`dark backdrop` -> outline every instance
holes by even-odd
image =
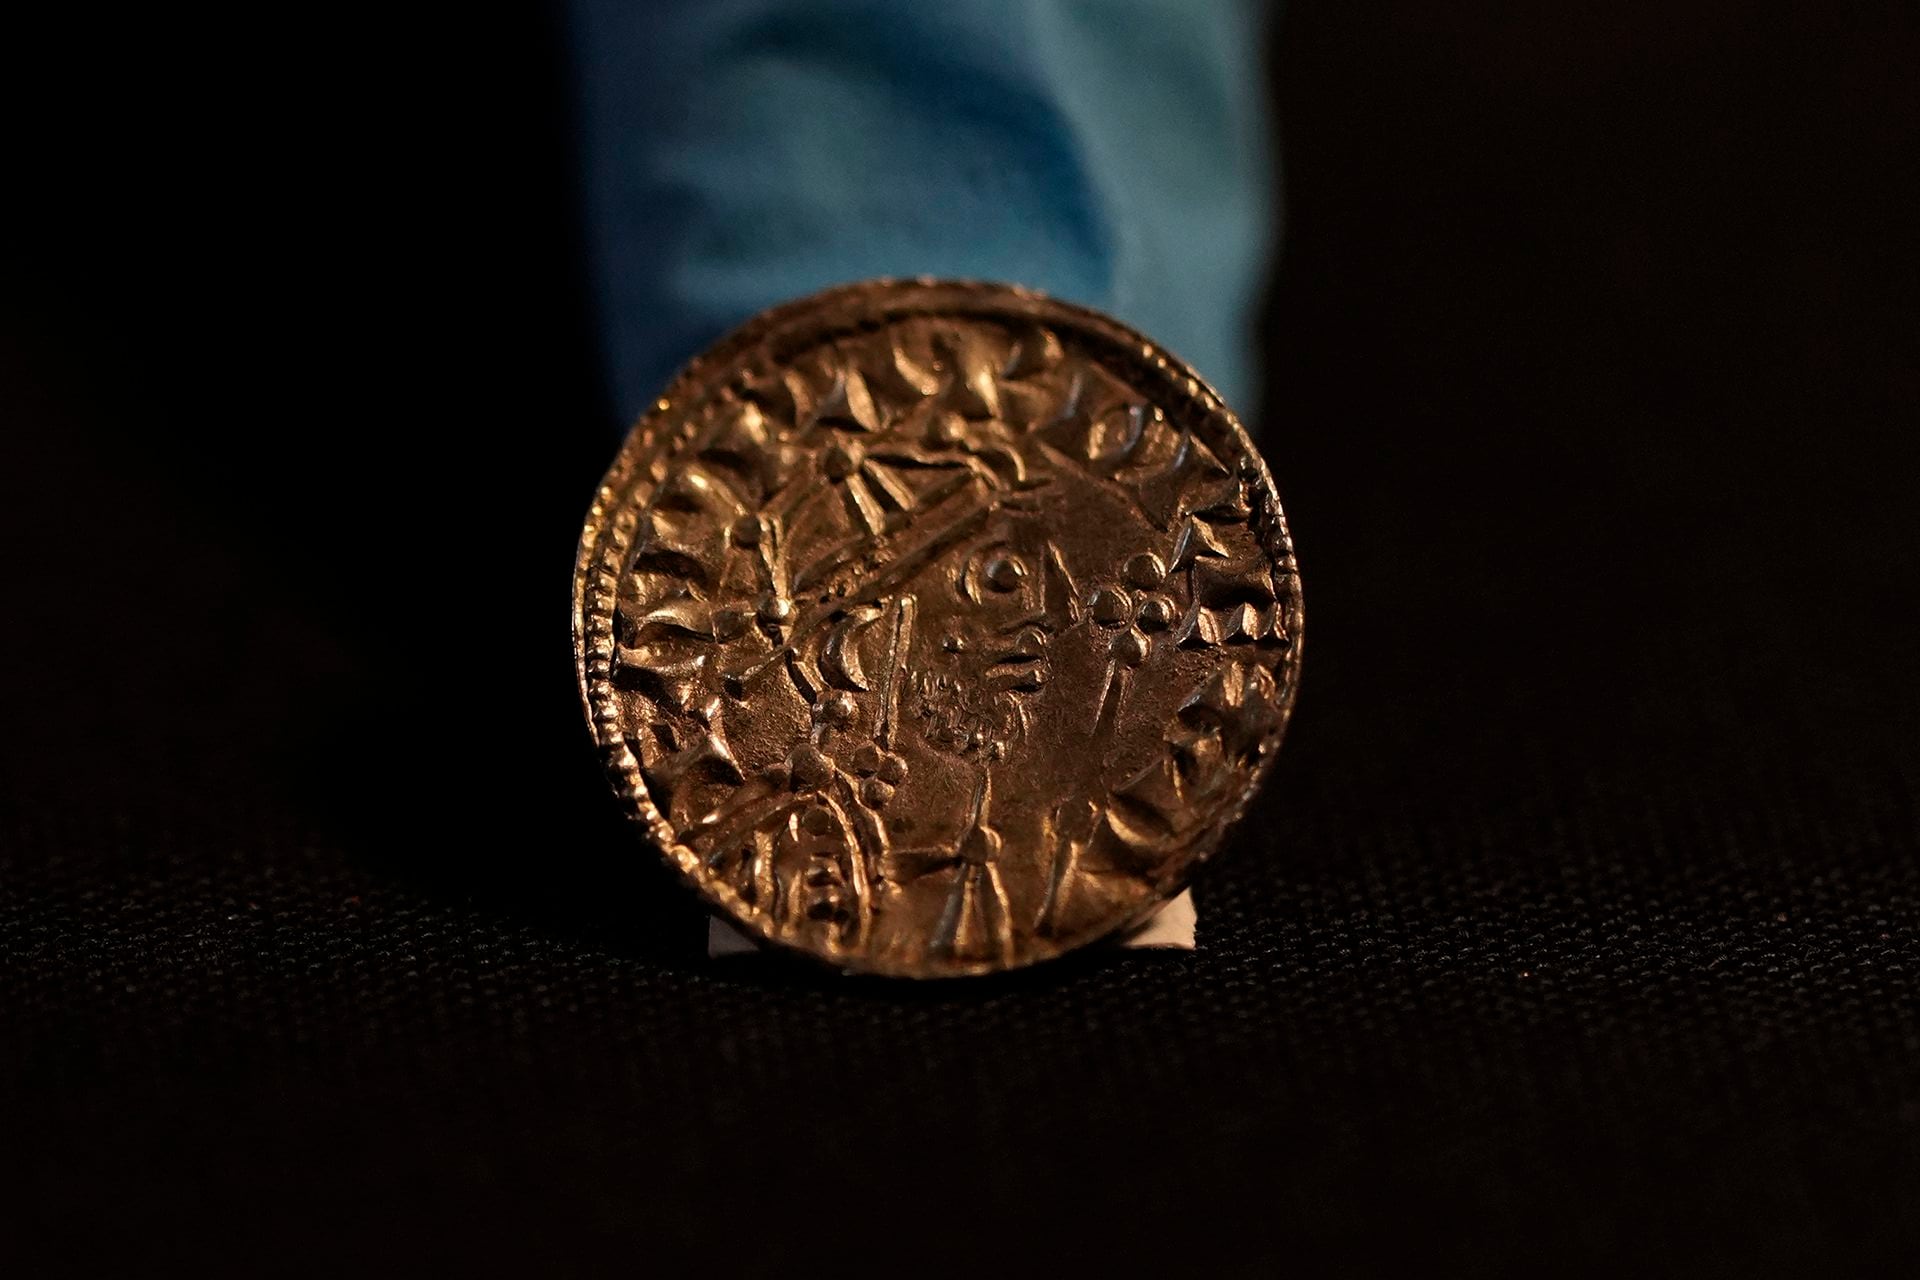
[[[1264,439],[1298,535],[1311,619],[1304,694],[1272,786],[1202,885],[1199,953],[1093,957],[1002,980],[922,991],[700,959],[701,919],[616,827],[571,696],[565,582],[584,501],[612,448],[577,258],[560,40],[537,9],[502,25],[104,16],[18,34],[0,342],[0,645],[0,1253],[224,1272],[422,1269],[633,1270],[703,1251],[772,1268],[1083,1269],[1166,1260],[1205,1274],[1321,1264],[1835,1272],[1912,1249],[1920,1190],[1920,879],[1915,870],[1916,200],[1915,20],[1903,6],[1678,2],[1596,5],[1301,3],[1289,6],[1275,56],[1289,218],[1271,313]]]

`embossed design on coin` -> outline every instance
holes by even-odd
[[[575,583],[575,639],[583,699],[611,776],[631,814],[708,899],[753,933],[853,969],[914,977],[980,973],[1042,960],[1140,921],[1180,886],[1245,805],[1278,744],[1298,676],[1302,608],[1290,541],[1270,476],[1234,418],[1189,370],[1140,336],[1097,314],[1005,287],[917,281],[852,285],[765,314],[696,361],[637,426],[599,491],[582,538]]]

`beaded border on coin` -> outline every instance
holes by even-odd
[[[606,770],[625,812],[711,907],[756,938],[844,969],[900,977],[962,976],[1022,967],[1134,929],[1181,889],[1248,805],[1269,772],[1291,709],[1300,667],[1303,616],[1298,573],[1289,532],[1268,467],[1230,410],[1194,371],[1148,338],[1102,314],[1017,287],[919,279],[872,281],[836,288],[764,311],[690,362],[633,428],[594,497],[578,547],[573,586],[573,635],[579,692]],[[1264,682],[1234,794],[1213,796],[1205,821],[1162,842],[1170,871],[1152,877],[1147,897],[1064,937],[1020,935],[970,951],[901,942],[871,947],[871,908],[851,925],[833,914],[784,926],[764,902],[748,901],[751,880],[729,883],[661,807],[647,779],[649,749],[631,731],[616,677],[626,657],[616,620],[624,582],[649,536],[650,505],[675,478],[681,455],[718,402],[739,397],[750,379],[782,378],[791,363],[840,340],[890,332],[888,327],[918,320],[999,326],[1047,334],[1054,358],[1064,343],[1144,400],[1146,411],[1183,442],[1202,441],[1202,453],[1232,458],[1252,539],[1267,562],[1271,599],[1263,614],[1243,602],[1224,623],[1204,618],[1197,598],[1190,603],[1188,635],[1198,620],[1213,644],[1222,625],[1234,631],[1227,639],[1262,645],[1260,661],[1239,668]],[[980,896],[952,889],[957,911],[988,919],[995,902],[976,875]],[[871,856],[851,871],[863,890],[880,883]],[[751,619],[776,643],[790,620]],[[967,374],[956,358],[943,375],[956,388]],[[957,886],[977,869],[948,858]],[[849,802],[843,809],[877,831],[873,818]],[[995,880],[1003,935],[1008,898]],[[1124,633],[1137,645],[1150,644],[1138,625]],[[1202,744],[1218,756],[1218,726]],[[743,776],[728,756],[724,778]],[[942,371],[937,356],[918,371]],[[703,615],[699,626],[714,634],[712,618]],[[857,844],[849,819],[845,840]]]

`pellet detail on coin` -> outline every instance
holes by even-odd
[[[634,429],[595,498],[579,548],[574,591],[575,658],[590,725],[627,812],[710,902],[751,933],[854,970],[920,978],[988,972],[1043,960],[1135,924],[1179,889],[1250,799],[1280,740],[1300,669],[1301,595],[1289,536],[1269,472],[1234,417],[1185,365],[1138,334],[1099,314],[1006,286],[882,280],[835,290],[764,313],[692,363]]]

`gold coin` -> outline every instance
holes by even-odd
[[[1300,670],[1302,605],[1292,546],[1270,474],[1234,416],[1188,367],[1141,335],[1100,314],[1012,287],[920,280],[846,286],[765,312],[692,362],[633,430],[596,495],[581,539],[574,583],[575,661],[590,726],[626,812],[707,901],[748,933],[855,971],[914,977],[978,974],[1034,963],[1137,925],[1180,888],[1252,797],[1279,745]]]

